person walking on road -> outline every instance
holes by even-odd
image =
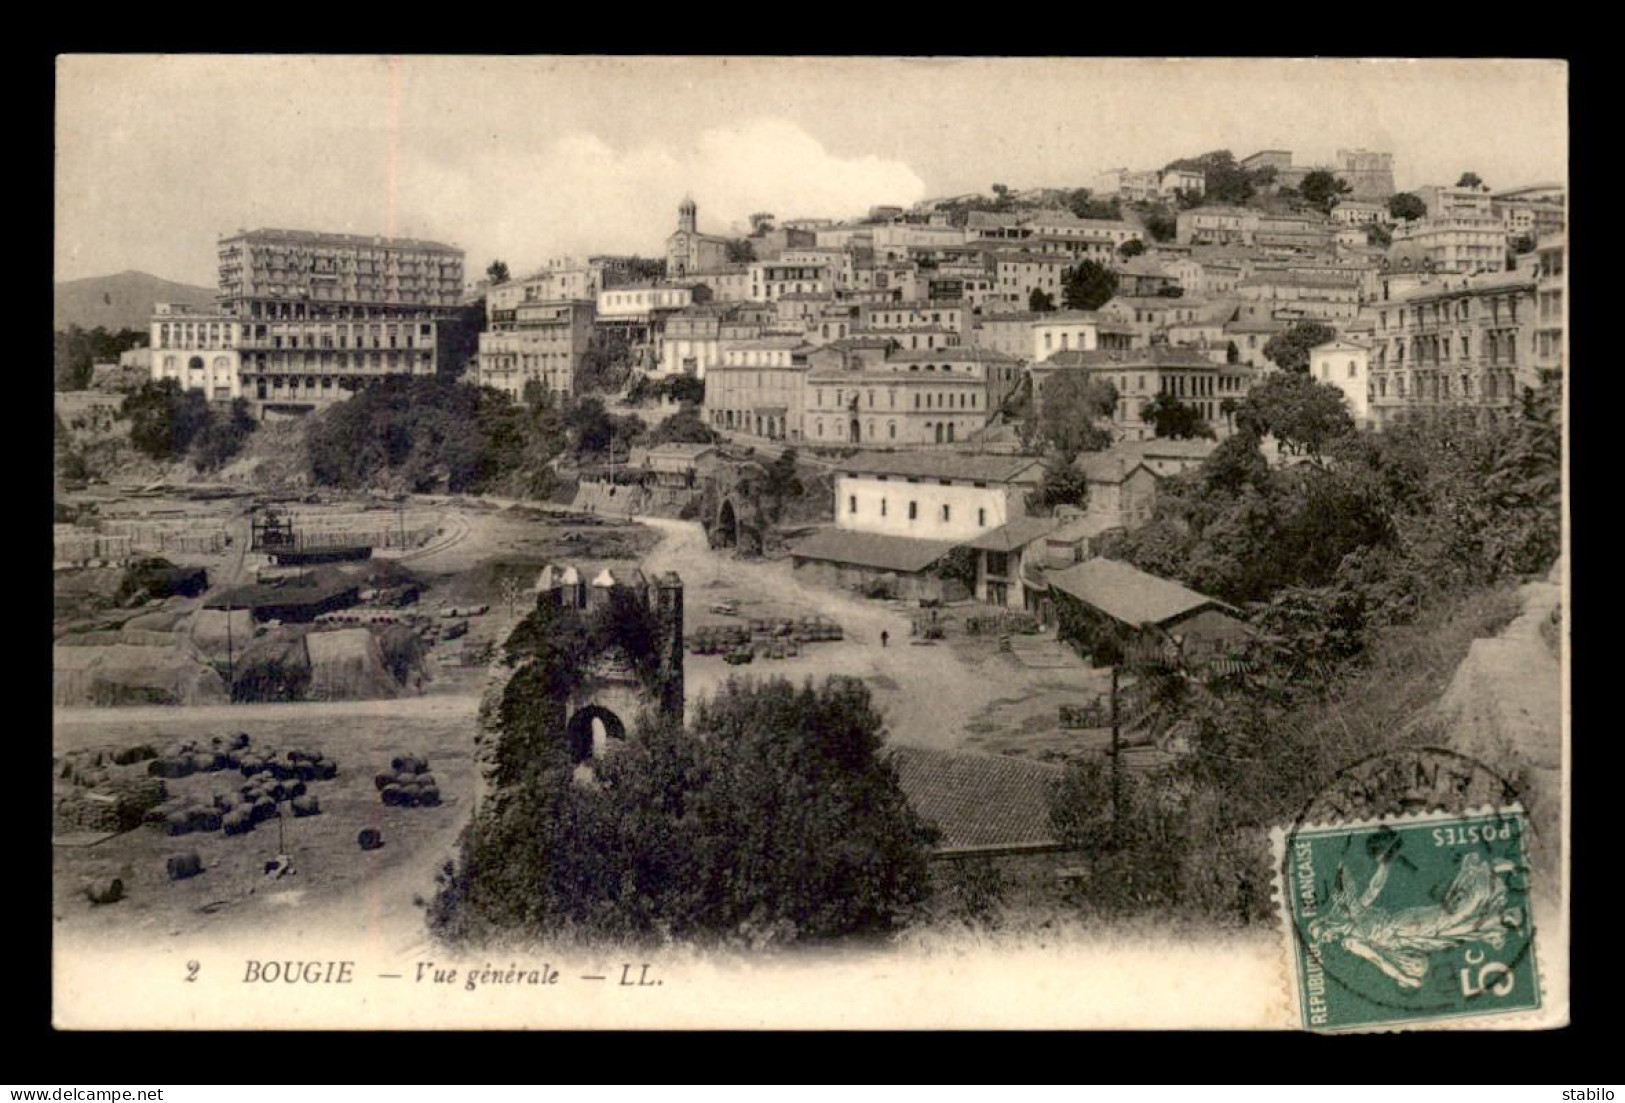
[[[884,649],[887,645],[889,640],[889,631],[883,630],[880,635],[881,644]]]

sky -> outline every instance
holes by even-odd
[[[752,211],[786,218],[859,216],[871,206],[1008,187],[1088,186],[1108,167],[1154,168],[1176,158],[1227,147],[1240,158],[1261,148],[1291,149],[1297,163],[1326,164],[1340,147],[1391,151],[1400,189],[1454,181],[1470,169],[1495,188],[1567,179],[1567,73],[1561,62],[1049,59],[256,57],[69,55],[57,60],[56,279],[136,271],[213,287],[219,235],[263,226],[432,238],[465,248],[470,279],[499,257],[518,275],[556,256],[618,251],[660,256],[685,193],[697,201],[702,232],[745,231]]]

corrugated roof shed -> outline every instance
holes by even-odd
[[[936,541],[833,529],[829,529],[812,535],[789,548],[793,558],[824,561],[908,574],[918,573],[948,554],[957,546],[952,541]]]
[[[1063,774],[1061,767],[1004,756],[962,754],[900,746],[893,751],[901,789],[918,815],[937,826],[942,834],[934,849],[939,853],[1055,848],[1060,845],[1050,821],[1049,795],[1052,786]]]
[[[1129,564],[1097,557],[1061,571],[1049,572],[1048,581],[1052,587],[1129,626],[1157,625],[1206,607],[1229,608],[1222,602],[1188,589],[1180,584],[1141,571]]]

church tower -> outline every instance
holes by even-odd
[[[678,229],[692,234],[697,232],[697,205],[691,197],[685,197],[679,208],[679,220]]]

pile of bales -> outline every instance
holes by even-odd
[[[429,760],[412,755],[402,755],[391,759],[391,772],[380,772],[375,775],[375,784],[385,805],[404,807],[431,807],[439,805],[441,801],[437,780],[429,770]]]
[[[149,811],[145,821],[172,836],[220,830],[229,835],[246,834],[263,821],[279,817],[281,804],[288,801],[295,818],[321,814],[319,799],[307,790],[307,783],[336,778],[339,764],[321,753],[294,749],[254,748],[246,732],[227,739],[216,738],[203,748],[194,742],[176,744],[150,764],[157,777],[184,777],[192,773],[234,770],[247,780],[236,789],[213,793],[208,797],[182,797],[164,801]]]
[[[121,832],[139,826],[149,811],[167,799],[168,793],[162,779],[147,776],[138,764],[155,753],[150,746],[137,744],[117,750],[84,750],[71,752],[55,761],[54,830],[60,833],[83,832]]]

